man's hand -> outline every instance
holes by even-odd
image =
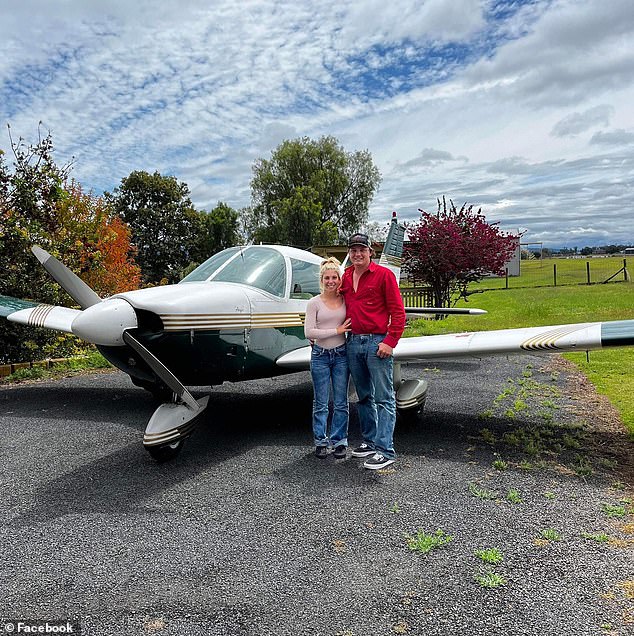
[[[377,355],[380,358],[387,358],[393,355],[393,348],[381,341],[378,346]]]

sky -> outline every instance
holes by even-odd
[[[522,241],[554,248],[634,243],[634,10],[631,0],[239,0],[0,0],[0,148],[9,151],[8,123],[13,137],[36,142],[39,129],[51,132],[58,166],[75,157],[71,177],[96,194],[112,190],[135,169],[171,175],[188,185],[196,208],[211,210],[220,200],[237,209],[250,205],[250,181],[255,160],[268,157],[284,139],[335,135],[346,151],[369,150],[383,178],[369,211],[371,220],[384,224],[395,209],[401,220],[416,221],[420,210],[436,211],[439,196],[481,207],[488,221],[524,233]]]

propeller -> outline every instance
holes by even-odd
[[[73,333],[83,339],[98,345],[115,346],[128,345],[142,358],[159,379],[167,385],[185,404],[190,410],[197,411],[201,408],[198,402],[172,372],[130,332],[139,326],[135,310],[128,302],[121,298],[114,298],[103,301],[93,290],[68,268],[42,248],[33,245],[32,251],[36,257],[54,279],[82,307],[82,311],[74,318],[71,327]]]
[[[44,267],[58,284],[84,309],[101,302],[102,300],[90,287],[68,268],[55,258],[43,249],[38,246],[32,246],[31,250],[38,260]]]
[[[190,408],[195,411],[199,410],[199,404],[187,389],[169,369],[137,339],[133,336],[129,329],[123,332],[123,338],[124,342],[137,352],[161,380]]]

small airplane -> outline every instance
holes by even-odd
[[[308,299],[319,294],[319,256],[306,251],[278,245],[253,245],[229,248],[212,256],[177,284],[120,293],[103,300],[65,265],[37,246],[31,250],[53,278],[66,290],[81,309],[53,306],[0,295],[0,315],[13,322],[71,333],[95,345],[108,361],[129,375],[134,384],[148,390],[163,402],[152,415],[145,429],[143,445],[153,458],[161,463],[176,456],[193,430],[196,418],[207,407],[209,396],[195,399],[186,386],[203,386],[263,378],[309,369],[311,346],[305,337],[303,324]],[[527,352],[551,353],[634,345],[634,320],[628,320],[402,338],[394,350],[394,380],[397,408],[401,412],[417,412],[424,406],[428,383],[422,379],[402,380],[400,364],[436,358],[471,357]],[[404,232],[394,212],[380,263],[392,270],[399,279]],[[407,314],[483,314],[483,309],[406,307]]]

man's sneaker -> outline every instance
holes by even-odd
[[[317,446],[315,449],[315,454],[317,458],[321,459],[325,459],[327,455],[327,447],[325,446]]]
[[[336,459],[345,459],[346,457],[347,447],[344,445],[337,445],[334,450],[333,457]]]
[[[375,453],[372,457],[366,460],[363,465],[365,468],[373,470],[380,469],[384,468],[394,463],[395,461],[394,459],[390,459],[385,457],[379,453]]]
[[[371,455],[375,454],[375,450],[365,443],[363,443],[353,450],[351,454],[355,457],[367,457]]]

